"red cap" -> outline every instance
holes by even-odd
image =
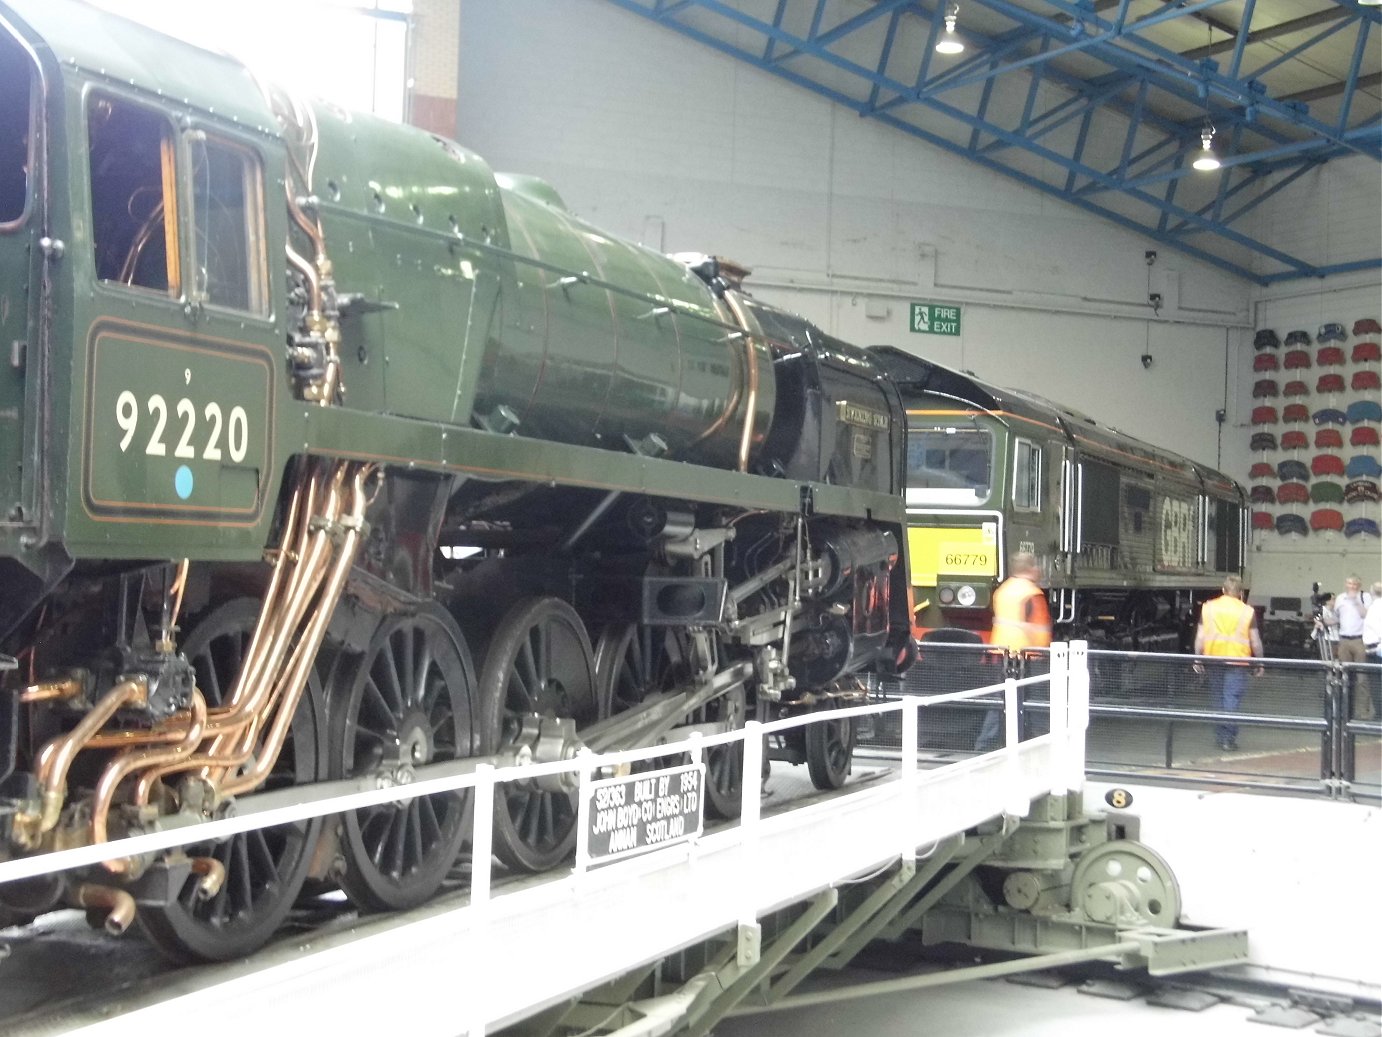
[[[1313,530],[1343,530],[1344,522],[1341,512],[1336,509],[1328,508],[1323,508],[1314,510],[1310,517],[1310,525]]]
[[[1343,438],[1340,430],[1332,427],[1324,427],[1316,431],[1314,442],[1315,448],[1343,448]]]

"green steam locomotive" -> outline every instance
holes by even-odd
[[[570,213],[547,184],[499,174],[452,141],[296,97],[259,81],[240,64],[70,0],[4,0],[0,19],[0,611],[0,861],[218,817],[249,793],[343,777],[400,785],[449,760],[566,759],[577,750],[647,745],[862,699],[872,674],[898,671],[912,655],[904,528],[905,419],[897,390],[873,357],[743,293],[740,269],[709,257],[668,258],[613,238]],[[161,949],[178,958],[223,959],[252,951],[275,931],[306,883],[336,883],[366,910],[402,909],[432,896],[454,866],[467,833],[465,798],[453,792],[0,885],[0,923],[76,903],[119,932],[136,918]],[[543,870],[566,858],[576,837],[573,794],[535,781],[503,787],[496,804],[495,852],[514,869]],[[844,781],[853,745],[849,723],[835,721],[775,748],[826,787]],[[743,756],[723,747],[708,754],[707,805],[724,815],[736,812]]]

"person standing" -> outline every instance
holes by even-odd
[[[1334,608],[1334,593],[1325,591],[1318,594],[1318,614],[1315,620],[1315,628],[1312,634],[1318,644],[1320,656],[1323,661],[1330,662],[1336,658],[1339,639],[1338,618]]]
[[[1362,638],[1366,661],[1374,666],[1382,666],[1382,580],[1373,584],[1371,588],[1371,600],[1365,613]],[[1374,716],[1382,709],[1382,672],[1372,671],[1372,693]]]
[[[1361,579],[1355,575],[1346,578],[1344,592],[1335,599],[1334,608],[1338,621],[1338,641],[1335,658],[1342,663],[1363,663],[1367,661],[1363,639],[1363,627],[1369,599],[1361,593]],[[1351,715],[1352,719],[1373,720],[1375,715],[1368,681],[1356,673],[1348,675],[1352,684]]]
[[[1248,672],[1245,665],[1231,660],[1260,657],[1264,654],[1261,638],[1255,626],[1255,611],[1242,600],[1242,579],[1236,575],[1228,575],[1223,582],[1221,595],[1204,603],[1194,645],[1195,654],[1224,659],[1210,670],[1209,679],[1216,709],[1222,713],[1237,713],[1241,701]],[[1219,748],[1228,751],[1237,750],[1237,725],[1226,720],[1216,725],[1216,738]],[[1192,666],[1196,673],[1205,673],[1204,664],[1197,662]],[[1255,672],[1260,675],[1260,665]]]
[[[1033,553],[1019,550],[1010,558],[1008,578],[995,590],[992,601],[993,623],[989,642],[992,646],[1004,648],[1015,658],[1025,649],[1050,647],[1052,626],[1045,593],[1036,581],[1040,578],[1040,568]],[[987,752],[998,744],[1002,718],[1002,709],[991,709],[986,714],[975,745],[976,751]]]

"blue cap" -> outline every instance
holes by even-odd
[[[1342,325],[1338,323],[1326,323],[1320,327],[1316,338],[1317,342],[1321,343],[1329,341],[1338,341],[1342,342],[1347,338],[1346,333]]]
[[[1374,400],[1356,400],[1348,406],[1346,415],[1349,423],[1355,424],[1365,421],[1382,422],[1382,405]]]
[[[1368,535],[1376,538],[1381,535],[1377,521],[1364,517],[1349,519],[1344,526],[1344,535],[1349,538],[1359,535]]]
[[[1368,476],[1382,476],[1382,464],[1374,457],[1368,454],[1359,454],[1352,457],[1346,465],[1346,474],[1350,479]]]

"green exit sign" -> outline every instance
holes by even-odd
[[[910,330],[915,333],[955,336],[959,336],[961,332],[961,307],[953,304],[929,302],[912,302],[910,309]]]

